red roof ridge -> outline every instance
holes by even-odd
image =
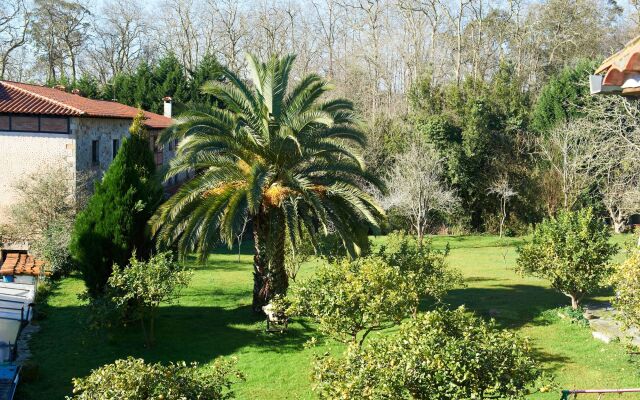
[[[34,97],[44,100],[62,107],[67,109],[80,115],[85,114],[85,111],[81,110],[59,101],[50,98],[46,96],[35,93],[19,86],[14,84],[14,82],[2,80],[0,83],[4,84],[22,92]],[[45,87],[46,86],[32,85],[33,84],[19,83],[22,85],[41,87]]]

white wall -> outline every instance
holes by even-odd
[[[7,207],[14,203],[16,199],[16,195],[13,185],[23,177],[54,165],[58,166],[62,163],[66,163],[75,171],[75,140],[71,134],[61,134],[26,132],[0,132],[0,223],[5,222]]]

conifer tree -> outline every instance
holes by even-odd
[[[96,296],[102,292],[111,273],[113,264],[125,265],[135,249],[138,256],[144,257],[149,252],[150,242],[147,226],[147,222],[158,206],[162,198],[162,187],[156,174],[154,161],[144,123],[144,114],[140,111],[130,127],[131,136],[123,141],[121,148],[101,181],[96,184],[94,193],[85,209],[78,216],[75,225],[71,248],[72,253],[82,273],[89,295]]]

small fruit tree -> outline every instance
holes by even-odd
[[[594,217],[592,209],[588,208],[577,211],[562,211],[557,216],[547,219],[537,226],[530,241],[518,249],[517,268],[521,273],[538,277],[549,280],[552,286],[570,298],[573,309],[578,309],[581,301],[584,297],[600,287],[611,273],[610,259],[617,251],[617,246],[609,242],[610,235],[608,227],[598,219]]]
[[[442,252],[431,249],[429,245],[420,246],[415,240],[406,235],[398,234],[391,236],[388,245],[373,255],[353,260],[345,259],[320,266],[312,278],[295,283],[289,298],[292,303],[290,310],[295,314],[310,317],[318,323],[321,331],[341,341],[361,345],[371,332],[388,328],[399,324],[403,319],[416,314],[420,299],[427,297],[437,300],[441,299],[450,289],[463,283],[459,272],[448,269],[445,261],[446,251]]]
[[[542,375],[538,363],[534,360],[532,349],[528,341],[511,332],[498,329],[493,323],[487,323],[460,308],[454,311],[438,310],[418,315],[402,324],[398,333],[375,338],[363,347],[350,346],[344,357],[338,358],[328,355],[320,357],[316,360],[314,371],[315,390],[321,399],[472,399],[495,398],[523,399]]]
[[[615,287],[616,296],[614,303],[617,310],[620,311],[620,317],[626,326],[640,326],[640,289],[640,254],[640,250],[634,248],[630,257],[618,266],[613,276],[613,283]]]
[[[191,276],[190,271],[186,270],[184,266],[174,261],[171,253],[165,252],[153,256],[147,261],[140,261],[133,254],[128,266],[123,268],[115,264],[112,273],[108,281],[108,294],[116,306],[120,308],[126,308],[129,314],[133,317],[140,320],[147,345],[153,345],[155,340],[154,329],[156,316],[160,303],[169,303],[177,297],[178,289],[187,286]]]

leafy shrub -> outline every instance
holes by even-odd
[[[518,337],[515,333],[500,330],[492,323],[488,323],[465,312],[462,307],[454,311],[439,310],[425,313],[404,323],[397,334],[376,338],[363,347],[350,346],[344,358],[337,358],[327,355],[317,358],[314,369],[315,392],[323,399],[465,399],[498,398],[522,399],[542,375],[538,364],[533,357],[533,351],[528,340]]]
[[[387,242],[378,250],[377,255],[388,264],[398,269],[401,274],[408,280],[420,296],[427,296],[436,300],[441,300],[447,292],[458,286],[462,285],[463,279],[459,271],[449,269],[446,262],[446,258],[449,252],[449,245],[442,251],[434,249],[430,240],[427,240],[421,247],[415,237],[402,232],[395,232],[387,236]]]
[[[622,264],[617,267],[612,280],[616,290],[616,295],[614,302],[616,309],[620,311],[619,317],[626,326],[640,326],[640,250],[634,249],[629,257]]]
[[[321,331],[343,342],[362,343],[370,332],[387,328],[396,324],[412,313],[418,305],[419,297],[409,281],[402,275],[398,269],[391,266],[379,257],[367,257],[354,260],[345,259],[333,263],[320,266],[314,276],[293,286],[290,296],[292,304],[289,313],[311,317],[318,323]]]
[[[187,286],[191,274],[180,264],[174,261],[171,253],[165,252],[153,256],[147,261],[139,261],[133,254],[128,266],[124,268],[114,265],[112,273],[108,281],[108,295],[116,306],[121,309],[126,309],[128,314],[141,322],[147,344],[152,345],[155,339],[154,334],[155,317],[160,303],[169,303],[175,299],[179,288]],[[148,333],[145,324],[145,320],[148,320]]]
[[[589,322],[584,316],[584,310],[581,306],[576,309],[568,306],[559,309],[558,312],[565,316],[572,324],[576,324],[584,326],[589,326]]]
[[[321,331],[341,341],[362,344],[370,332],[387,328],[398,324],[405,318],[416,313],[421,297],[428,296],[437,300],[441,299],[448,290],[461,283],[460,274],[449,270],[445,262],[446,251],[438,252],[428,246],[418,247],[416,240],[406,235],[397,234],[391,235],[388,245],[382,248],[375,254],[354,260],[345,259],[320,266],[314,276],[293,286],[290,298],[292,305],[290,310],[293,314],[309,316],[319,323]]]
[[[199,399],[204,400],[223,400],[235,398],[232,385],[244,379],[242,374],[235,370],[235,362],[217,359],[209,369],[201,369],[197,363],[188,364],[184,362],[172,363],[168,365],[145,363],[144,359],[137,359],[129,357],[101,367],[95,370],[87,377],[73,379],[73,396],[66,396],[66,400],[119,400],[123,399],[134,400],[160,399],[169,400]]]
[[[609,243],[610,234],[609,230],[602,222],[595,218],[591,209],[587,208],[575,212],[563,211],[556,216],[546,220],[535,228],[532,239],[527,243],[518,249],[517,270],[524,274],[530,275],[549,280],[554,288],[571,298],[572,308],[577,309],[584,297],[600,287],[611,272],[610,259],[617,251],[617,245]]]
[[[69,224],[61,221],[54,221],[46,229],[43,233],[31,242],[31,250],[35,257],[45,260],[47,263],[47,268],[54,277],[59,277],[67,274],[72,271],[74,264],[69,250],[69,246],[71,238]]]

